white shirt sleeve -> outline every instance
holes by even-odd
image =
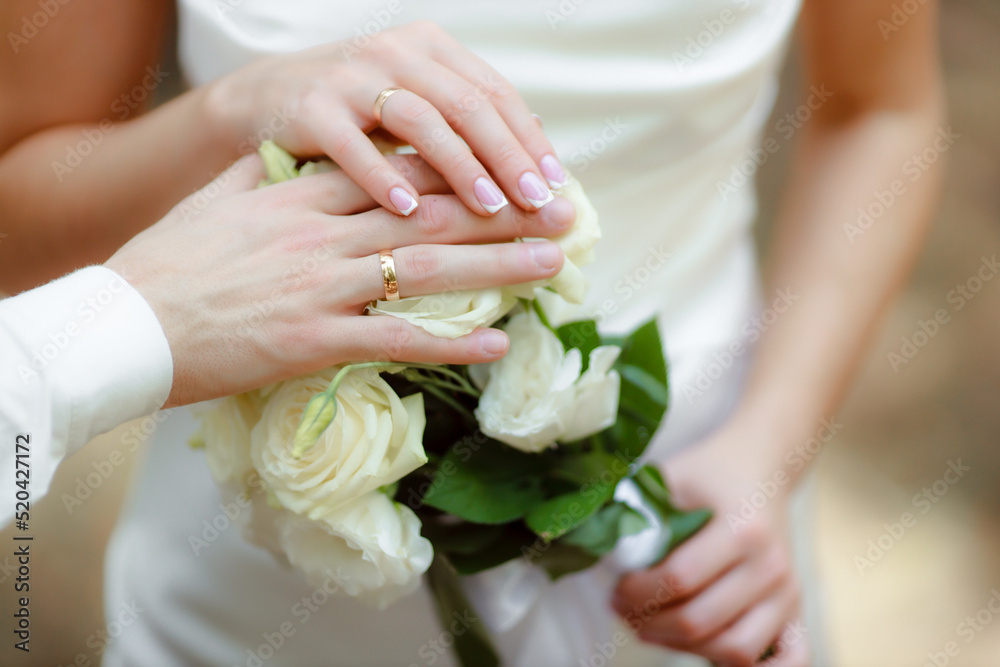
[[[45,285],[0,302],[0,528],[26,508],[17,501],[38,501],[47,491],[59,463],[96,436],[160,408],[167,399],[172,384],[173,364],[168,341],[152,308],[134,288],[112,270],[100,266],[86,268]]]

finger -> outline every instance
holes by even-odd
[[[790,642],[778,644],[783,629],[796,614],[799,600],[796,588],[786,587],[754,607],[735,624],[717,636],[702,644],[691,647],[690,651],[699,655],[725,664],[744,665],[762,664],[770,667],[775,664],[772,660],[777,660],[793,648]],[[772,646],[776,646],[777,653],[772,658],[762,662],[758,661]],[[797,636],[796,643],[805,638]]]
[[[716,519],[679,547],[657,566],[646,570],[630,573],[621,579],[615,597],[629,608],[646,603],[646,592],[654,589],[664,581],[669,582],[676,594],[665,606],[681,604],[696,595],[743,559],[743,555],[732,547],[732,534],[725,522]]]
[[[393,259],[400,297],[426,295],[523,283],[553,277],[562,266],[563,254],[558,245],[547,241],[480,245],[417,245],[402,247],[393,251]],[[359,275],[364,277],[354,282],[349,293],[355,303],[364,303],[386,297],[380,259],[378,253],[355,261]]]
[[[470,209],[484,215],[491,215],[507,205],[507,200],[488,172],[465,143],[448,124],[435,106],[425,99],[408,90],[401,90],[387,99],[381,110],[382,127],[410,143],[424,159],[442,174],[455,192]]]
[[[552,237],[563,233],[572,226],[576,216],[573,206],[568,200],[561,198],[537,212],[529,213],[515,207],[507,207],[490,219],[479,216],[472,212],[455,196],[424,196],[419,210],[411,218],[403,219],[379,210],[366,213],[364,223],[339,220],[333,224],[351,225],[350,234],[338,235],[345,237],[343,248],[346,253],[359,257],[368,255],[381,249],[426,244],[474,244],[510,241],[520,237]]]
[[[405,216],[411,214],[419,206],[419,194],[413,184],[409,183],[376,147],[365,133],[355,125],[346,120],[338,120],[328,123],[315,123],[311,128],[320,147],[332,159],[381,206]]]
[[[471,53],[450,36],[436,41],[433,57],[443,65],[461,76],[473,85],[487,94],[489,100],[513,134],[538,166],[550,187],[557,189],[566,184],[567,177],[556,155],[556,151],[542,130],[541,119],[530,111],[529,107],[513,85],[484,60]]]
[[[435,63],[430,66],[424,65],[409,78],[403,78],[404,85],[420,86],[421,95],[442,112],[446,121],[468,144],[494,176],[500,186],[517,205],[526,210],[537,210],[552,200],[553,196],[538,166],[491,103],[489,91],[474,85],[448,68]]]
[[[347,355],[354,360],[376,361],[385,360],[408,362],[458,364],[472,364],[493,361],[503,356],[508,349],[509,341],[505,333],[499,330],[482,328],[460,338],[451,339],[434,336],[404,320],[387,316],[351,317],[345,322],[345,340],[354,346],[347,350]]]
[[[309,176],[289,181],[287,187],[297,189],[307,203],[311,203],[313,208],[330,215],[351,215],[368,211],[381,206],[378,202],[345,172],[337,171]],[[420,195],[449,193],[450,188],[438,172],[417,155],[387,155],[387,162],[410,183],[414,186]],[[385,219],[401,220],[398,216],[389,213]],[[421,212],[422,208],[417,208],[417,214]]]
[[[765,599],[783,583],[787,583],[789,565],[782,549],[775,549],[763,559],[746,561],[728,572],[717,581],[692,599],[678,606],[670,607],[662,611],[646,625],[641,634],[643,638],[672,647],[683,648],[703,643],[739,619],[756,604]]]
[[[786,625],[782,638],[778,643],[777,654],[773,657],[761,663],[764,667],[808,667],[812,664],[809,638],[806,630],[799,617]]]

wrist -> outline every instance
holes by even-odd
[[[723,454],[737,460],[748,476],[761,481],[774,481],[790,490],[796,485],[799,479],[814,462],[825,447],[844,426],[833,417],[821,417],[813,419],[796,418],[760,409],[754,409],[754,405],[747,404],[740,407],[720,429],[726,436],[715,440],[717,447],[728,450]]]
[[[202,127],[206,129],[214,148],[224,152],[233,158],[256,150],[256,145],[252,143],[253,132],[251,124],[247,122],[245,110],[249,107],[242,102],[230,76],[226,76],[200,87],[191,92],[196,96],[197,114]]]

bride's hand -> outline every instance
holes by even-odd
[[[800,621],[800,594],[789,543],[787,513],[791,481],[786,475],[784,485],[773,482],[775,471],[755,463],[751,435],[725,427],[666,461],[663,469],[676,503],[682,508],[711,507],[715,514],[710,522],[657,566],[623,576],[616,591],[614,605],[646,641],[702,656],[727,667],[759,664],[756,660],[773,645],[778,645],[778,656],[765,661],[768,667],[808,667],[808,638]],[[773,494],[760,508],[755,498],[763,495],[757,482],[771,482]],[[743,501],[753,497],[753,513],[742,512]]]
[[[105,265],[125,277],[150,303],[165,332],[174,360],[174,380],[167,407],[233,394],[351,360],[390,360],[468,364],[492,361],[506,354],[508,339],[500,330],[480,329],[459,339],[438,338],[396,317],[361,317],[367,302],[385,295],[378,251],[393,248],[400,297],[518,283],[551,277],[562,267],[563,255],[553,242],[501,243],[519,237],[554,236],[566,230],[575,218],[572,205],[561,197],[539,212],[527,213],[510,207],[489,220],[470,212],[455,195],[429,194],[448,190],[440,176],[416,156],[391,157],[389,161],[424,194],[424,205],[409,219],[382,209],[343,172],[317,174],[252,191],[264,172],[258,156],[247,156],[120,249]]]
[[[382,206],[408,215],[420,198],[417,187],[387,161],[366,135],[377,126],[372,107],[381,90],[403,88],[384,101],[381,126],[400,140],[413,146],[443,177],[466,206],[481,215],[490,215],[505,203],[503,192],[523,210],[537,210],[552,197],[546,180],[555,188],[566,180],[553,149],[523,100],[506,79],[431,22],[417,22],[378,33],[362,48],[347,41],[328,44],[291,54],[262,59],[209,85],[209,107],[219,129],[252,151],[251,138],[274,134],[274,141],[296,156],[328,155]]]

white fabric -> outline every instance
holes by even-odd
[[[671,363],[673,409],[648,456],[657,459],[711,430],[726,416],[738,394],[745,356],[694,401],[680,395],[733,339],[750,344],[740,330],[759,306],[755,255],[749,228],[756,212],[752,182],[727,193],[720,188],[749,157],[772,107],[784,45],[799,10],[799,0],[549,0],[458,1],[179,0],[180,60],[191,85],[201,85],[267,54],[288,52],[339,39],[363,49],[366,31],[425,18],[433,20],[509,78],[540,117],[564,164],[580,179],[600,215],[604,237],[587,274],[592,284],[587,306],[609,332],[623,332],[656,314]],[[266,553],[247,544],[233,527],[200,454],[182,446],[194,427],[189,414],[179,411],[155,434],[142,477],[108,550],[106,608],[112,613],[133,598],[147,610],[109,650],[106,665],[453,665],[425,588],[380,614],[342,598],[327,600],[306,618],[301,604],[315,593],[297,573],[280,569]],[[615,573],[605,567],[547,584],[511,567],[493,578],[468,583],[483,605],[483,622],[497,629],[505,664],[530,667],[590,664],[614,628],[607,601]],[[287,620],[294,633],[274,649],[275,633]],[[208,548],[196,549],[190,540],[213,532]]]
[[[30,463],[30,499],[37,502],[46,492],[60,462],[96,436],[161,407],[170,392],[173,368],[169,345],[154,312],[138,292],[116,273],[104,267],[90,267],[0,302],[0,439],[0,526],[7,524],[14,516],[18,475]],[[28,436],[26,450],[15,447],[19,434]],[[16,454],[31,453],[18,464]]]

